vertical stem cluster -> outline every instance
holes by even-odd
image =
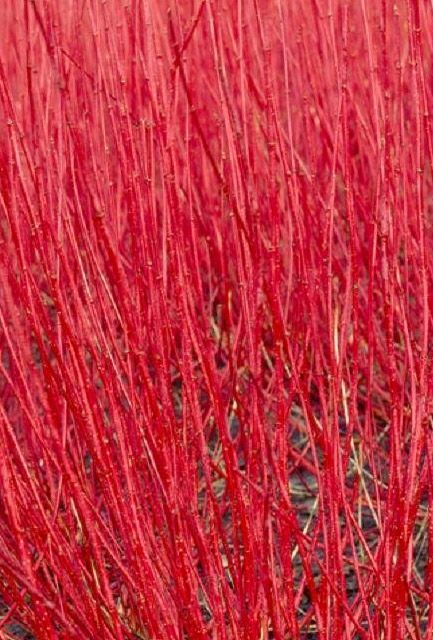
[[[9,0],[2,9],[0,35],[0,636],[14,639],[26,628],[38,640],[136,639],[151,640],[297,640],[433,638],[433,477],[431,328],[433,260],[432,140],[433,7],[417,0],[347,2],[343,0],[124,0]]]

